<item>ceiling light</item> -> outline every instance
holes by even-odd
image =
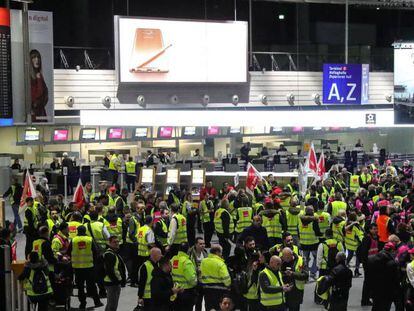
[[[279,14],[278,17],[279,20],[284,20],[285,19],[285,15],[283,14]]]

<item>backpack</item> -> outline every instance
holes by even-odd
[[[239,295],[245,294],[247,293],[249,289],[248,282],[248,276],[246,272],[244,271],[240,271],[242,272],[237,273],[233,279],[232,285],[232,289]]]
[[[43,269],[35,269],[34,272],[33,280],[31,283],[33,292],[38,295],[45,294],[48,292],[48,280],[46,275]]]
[[[336,256],[339,251],[338,250],[337,244],[333,244],[329,245],[324,242],[324,246],[325,244],[328,248],[328,254],[326,258],[325,259],[327,263],[327,270],[331,270],[335,267],[336,263]]]

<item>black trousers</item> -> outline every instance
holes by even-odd
[[[366,267],[367,266],[363,265],[364,272],[364,276],[362,292],[361,303],[367,303],[369,302],[371,297],[372,297],[372,291],[370,287],[370,284],[369,277],[367,274]]]
[[[214,223],[210,221],[208,222],[203,223],[204,238],[207,249],[211,247],[211,240],[214,233]]]
[[[404,305],[401,296],[392,297],[388,297],[384,295],[378,296],[378,295],[373,297],[373,302],[372,311],[387,311],[391,310],[391,307],[393,303],[394,303],[396,311],[403,311],[404,309]]]
[[[195,229],[196,223],[196,216],[194,215],[190,215],[192,216],[187,217],[187,236],[188,244],[191,248],[195,243],[196,233],[196,227]]]
[[[203,289],[201,285],[197,285],[196,290],[196,296],[195,311],[202,311],[203,293]]]
[[[85,283],[89,291],[89,293],[93,299],[95,303],[95,304],[100,301],[95,284],[94,272],[94,268],[78,268],[80,269],[75,268],[74,270],[75,276],[75,282],[78,289],[78,297],[81,304],[86,304]]]
[[[219,240],[219,244],[222,246],[223,250],[223,258],[226,260],[229,256],[231,249],[231,245],[229,241],[225,237],[223,234],[217,233],[217,235]]]
[[[27,257],[31,252],[33,247],[33,243],[35,239],[35,238],[30,235],[26,234],[26,240],[25,251],[25,255],[26,259]]]
[[[136,176],[128,174],[126,174],[126,181],[127,187],[129,191],[129,192],[133,192],[135,190],[135,186]]]
[[[128,278],[130,279],[131,283],[138,283],[138,265],[137,261],[138,257],[137,254],[138,250],[137,249],[137,245],[130,243],[125,243],[121,245],[121,249],[120,254],[125,264],[128,271]]]
[[[329,302],[328,311],[347,311],[347,309],[349,294],[347,295],[344,294],[339,297],[334,296],[336,295],[331,295]]]
[[[193,311],[194,306],[195,304],[196,296],[196,292],[195,288],[191,289],[187,289],[177,295],[177,297],[173,304],[173,310],[178,311]]]

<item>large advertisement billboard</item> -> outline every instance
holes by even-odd
[[[53,71],[53,12],[29,11],[28,23],[29,27],[29,55],[30,59],[29,64],[30,94],[30,111],[26,112],[24,96],[24,83],[23,50],[22,25],[22,12],[17,10],[11,10],[12,56],[12,76],[14,119],[15,123],[54,123],[54,94]]]
[[[119,66],[118,70],[120,82],[167,82],[190,83],[239,83],[247,81],[247,22],[214,22],[134,18],[128,18],[120,17],[118,27],[118,44]]]
[[[395,43],[394,46],[394,108],[395,124],[410,124],[414,123],[414,49],[414,42],[408,42],[404,43]]]

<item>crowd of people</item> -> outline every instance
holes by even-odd
[[[392,304],[399,310],[414,310],[414,250],[412,243],[414,198],[412,169],[407,161],[398,169],[389,160],[381,167],[377,160],[352,174],[338,165],[333,166],[325,179],[313,182],[302,196],[297,181],[294,177],[287,184],[279,184],[271,174],[258,182],[254,192],[238,189],[225,182],[219,190],[209,181],[202,187],[199,199],[194,201],[190,189],[174,187],[166,199],[140,185],[133,194],[107,182],[100,183],[99,192],[93,192],[90,182],[84,185],[85,200],[81,204],[74,202],[64,205],[62,198],[45,198],[39,191],[35,198],[27,197],[23,228],[26,238],[25,254],[27,259],[24,272],[19,278],[25,281],[25,288],[32,303],[37,303],[40,311],[46,306],[67,303],[72,293],[72,282],[76,285],[81,309],[86,309],[86,296],[92,297],[95,306],[102,306],[105,298],[106,310],[116,310],[122,288],[127,285],[138,289],[137,310],[202,310],[203,302],[206,310],[299,310],[303,301],[305,283],[314,283],[314,301],[330,310],[346,310],[353,277],[361,277],[361,264],[364,279],[360,306],[372,306],[372,310],[390,310]],[[2,240],[9,242],[13,235],[7,228],[2,230]],[[13,201],[17,200],[13,189],[6,193]]]

